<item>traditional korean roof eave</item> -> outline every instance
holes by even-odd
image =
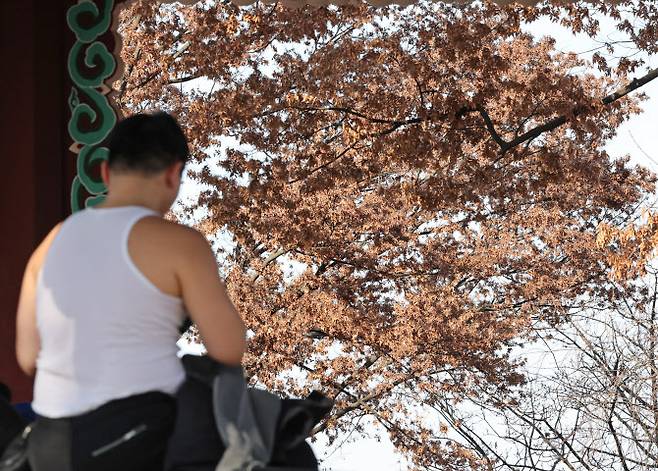
[[[295,8],[301,8],[308,5],[319,7],[329,5],[342,5],[354,3],[360,3],[354,0],[231,0],[235,5],[242,6],[249,6],[257,1],[268,4],[280,3],[288,7]],[[365,0],[370,4],[374,6],[379,6],[398,5],[405,6],[413,4],[418,0]],[[532,6],[542,2],[540,0],[491,0],[496,4],[503,6],[509,5],[515,3],[525,6]],[[463,5],[474,2],[472,0],[443,0],[445,3]],[[621,0],[608,0],[606,3],[615,4]],[[183,0],[182,3],[189,4],[197,0]],[[567,0],[563,3],[574,3],[578,0]],[[168,3],[175,0],[163,0]]]
[[[317,7],[329,5],[337,5],[354,4],[361,3],[356,0],[231,0],[235,5],[242,6],[246,6],[251,5],[257,2],[268,4],[279,3],[291,8],[302,8],[308,5]],[[398,5],[405,6],[413,4],[418,0],[365,0],[370,4],[374,6],[379,6]],[[532,6],[538,4],[542,0],[491,0],[497,4],[503,6],[509,5],[515,3],[526,6]],[[175,1],[187,5],[195,3],[199,0],[160,0],[160,3],[171,3]],[[445,3],[463,5],[474,2],[472,0],[443,0]],[[621,0],[610,0],[606,3],[617,3]],[[578,0],[568,0],[564,3],[573,3]]]

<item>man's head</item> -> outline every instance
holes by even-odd
[[[154,202],[164,213],[173,203],[177,196],[184,167],[189,155],[187,141],[179,125],[171,115],[161,112],[153,114],[137,114],[123,120],[117,124],[106,140],[109,153],[108,161],[102,165],[101,172],[109,192],[108,197],[120,201],[128,201],[145,197]]]

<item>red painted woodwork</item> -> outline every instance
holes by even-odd
[[[1,0],[0,5],[0,86],[0,143],[2,176],[0,180],[0,259],[2,266],[0,273],[0,380],[10,386],[16,402],[31,400],[32,381],[18,369],[14,351],[16,305],[25,264],[34,249],[52,227],[69,214],[69,188],[75,172],[75,156],[66,149],[70,146],[66,125],[69,115],[67,99],[70,88],[67,77],[66,58],[74,37],[66,26],[66,11],[73,1]]]

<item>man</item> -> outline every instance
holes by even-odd
[[[162,218],[176,200],[188,152],[187,141],[175,120],[165,113],[135,115],[119,123],[108,138],[109,160],[101,165],[101,175],[109,191],[104,203],[78,212],[56,226],[34,252],[27,264],[18,306],[16,351],[19,364],[28,375],[36,372],[33,407],[38,417],[30,439],[29,458],[34,471],[95,470],[161,470],[165,444],[173,426],[175,405],[172,397],[185,376],[175,346],[186,313],[196,323],[209,356],[228,365],[239,365],[245,349],[245,327],[227,295],[218,274],[215,257],[204,236],[193,229]]]

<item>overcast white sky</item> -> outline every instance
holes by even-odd
[[[367,470],[388,471],[403,471],[408,469],[403,459],[396,454],[388,438],[373,426],[373,438],[365,439],[358,436],[347,436],[330,446],[326,446],[326,440],[321,438],[312,445],[317,455],[323,462],[321,469],[325,471],[363,471]],[[658,152],[656,137],[658,133],[658,80],[643,86],[642,91],[650,97],[643,105],[644,113],[634,117],[620,128],[617,136],[608,144],[607,149],[612,157],[619,157],[629,153],[633,161],[658,172]],[[551,23],[542,22],[534,25],[530,28],[535,35],[549,34],[556,38],[558,49],[564,51],[583,52],[600,45],[586,37],[575,37]],[[189,182],[181,195],[182,199],[195,198],[198,190]],[[654,58],[648,63],[652,67],[658,66],[658,59]]]

